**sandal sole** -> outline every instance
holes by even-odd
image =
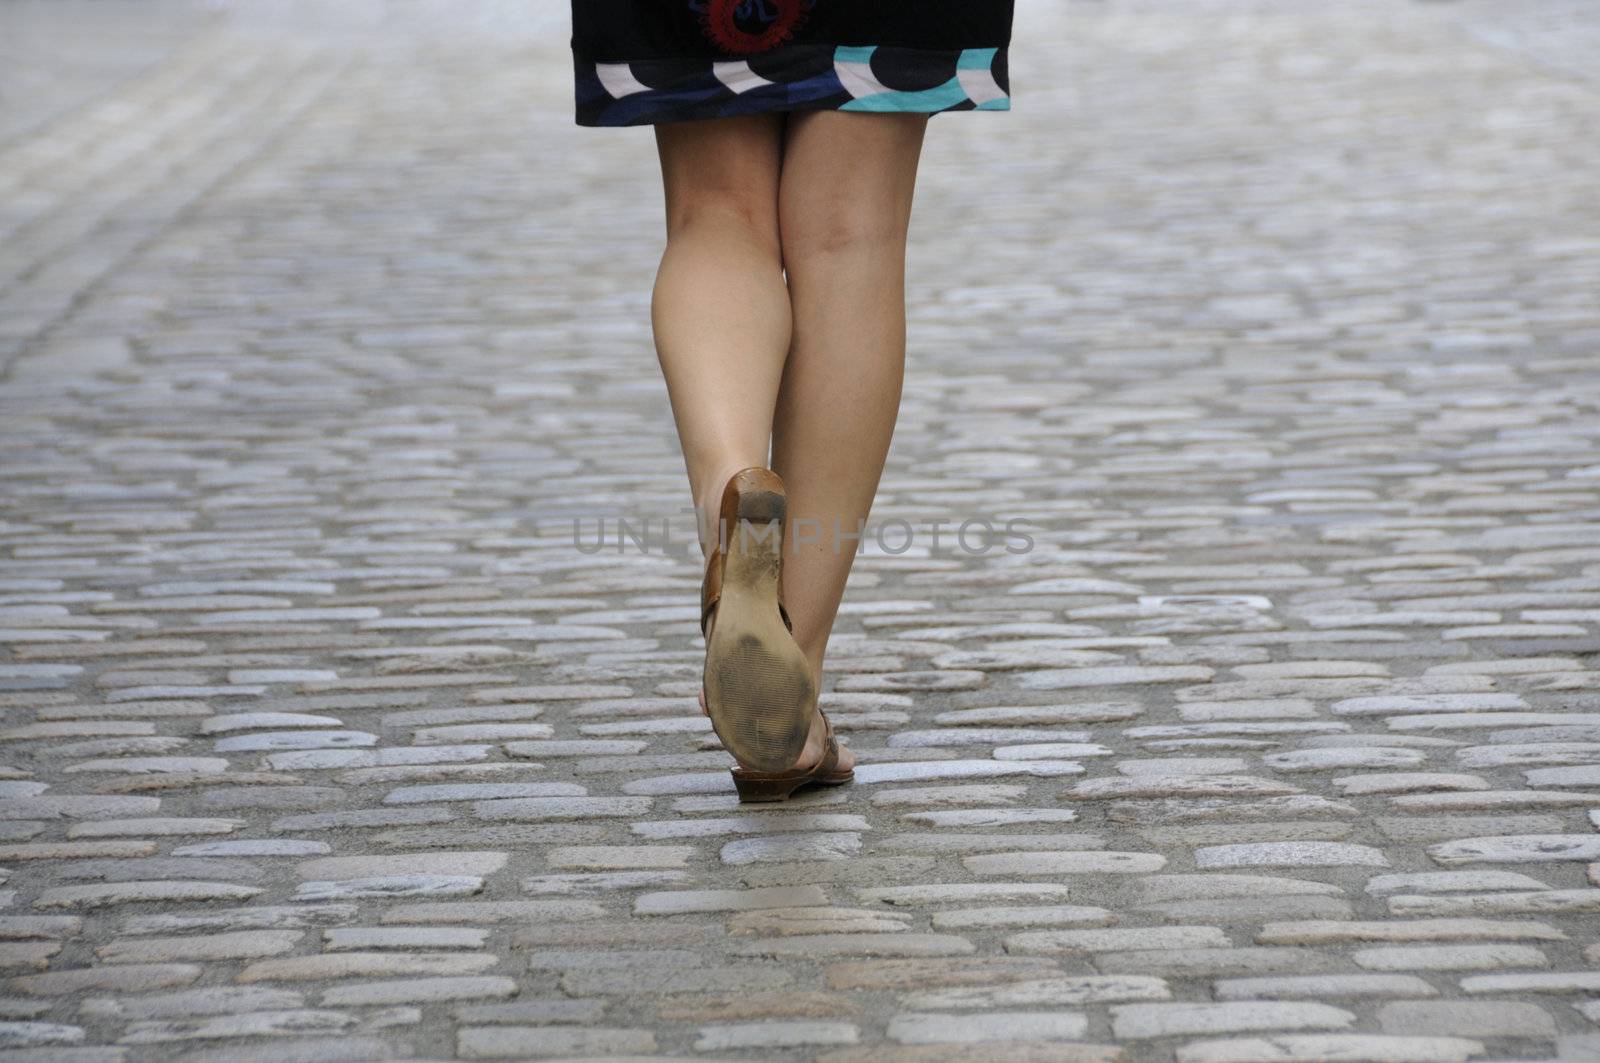
[[[729,529],[720,597],[707,649],[703,679],[712,726],[727,750],[746,768],[764,773],[791,768],[804,749],[816,700],[809,662],[782,620],[777,599],[786,502],[781,492],[753,487],[740,492],[737,522]]]

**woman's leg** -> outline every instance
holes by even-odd
[[[766,465],[773,414],[791,334],[790,301],[782,273],[778,221],[778,190],[783,139],[783,117],[777,113],[660,124],[655,127],[665,192],[668,240],[654,287],[652,309],[654,336],[700,520],[703,547],[715,542],[718,496],[727,479],[741,468]]]
[[[795,635],[820,681],[823,657],[855,553],[854,535],[870,511],[898,413],[905,352],[905,247],[926,116],[814,111],[790,114],[779,191],[779,230],[792,310],[793,335],[777,401],[773,431],[773,467],[786,482],[790,514],[799,530],[787,540],[782,578]],[[802,766],[821,756],[821,730],[816,724]]]

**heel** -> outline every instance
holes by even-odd
[[[732,514],[738,521],[756,524],[769,524],[773,522],[783,522],[786,516],[786,494],[781,479],[770,470],[762,468],[750,468],[737,473],[732,479],[729,486],[735,493],[736,501]],[[724,533],[731,534],[734,529],[726,528]]]
[[[746,777],[736,770],[730,771],[733,779],[740,803],[768,803],[785,801],[798,789],[811,780],[807,778],[791,779],[766,779]]]
[[[839,770],[840,748],[832,723],[825,714],[821,714],[825,735],[823,756],[816,765],[808,769],[793,769],[777,772],[765,772],[739,767],[730,770],[740,803],[768,803],[786,800],[799,790],[815,786],[837,786],[849,784],[854,778],[854,768]]]

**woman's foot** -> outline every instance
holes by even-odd
[[[820,762],[826,751],[827,728],[820,711],[813,714],[805,746],[794,766],[796,770],[809,770]],[[857,761],[854,753],[841,742],[838,748],[837,772],[847,772],[852,771]],[[700,711],[709,718],[709,712],[705,698],[705,691],[703,686],[698,696]]]
[[[817,783],[835,785],[850,782],[855,758],[843,750],[818,703],[820,668],[796,640],[782,594],[782,567],[787,508],[783,480],[765,467],[750,467],[733,474],[723,489],[719,509],[719,532],[708,554],[701,594],[701,628],[707,646],[700,703],[721,742],[738,763],[732,774],[742,801],[782,801],[797,789]]]

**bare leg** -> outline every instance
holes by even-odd
[[[784,123],[782,115],[764,114],[662,124],[655,126],[665,192],[668,240],[654,287],[652,309],[654,336],[700,520],[703,548],[714,542],[718,495],[729,477],[740,468],[766,465],[774,408],[791,334],[790,302],[782,272],[777,210]]]
[[[855,540],[836,538],[835,528],[852,535],[867,517],[876,492],[899,408],[905,351],[905,249],[918,164],[927,116],[815,111],[790,114],[779,193],[779,223],[793,316],[792,343],[778,396],[773,431],[773,467],[786,482],[790,513],[802,532],[785,543],[783,586],[796,637],[820,680],[824,654],[855,554]],[[822,753],[819,721],[800,764],[814,763]],[[842,768],[854,758],[844,751]]]

